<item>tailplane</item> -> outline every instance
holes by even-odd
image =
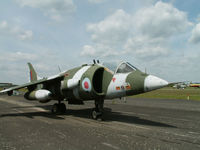
[[[31,63],[28,63],[29,68],[30,72],[30,82],[37,81],[38,79],[37,74]]]

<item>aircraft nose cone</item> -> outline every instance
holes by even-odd
[[[144,84],[144,88],[145,92],[154,90],[164,87],[168,85],[168,82],[164,80],[152,75],[148,75],[145,79]]]

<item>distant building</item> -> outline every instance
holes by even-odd
[[[9,88],[14,86],[18,86],[11,83],[0,83],[0,87],[1,89],[0,90]],[[19,95],[21,93],[18,91],[14,90],[13,93],[13,95]]]
[[[17,86],[11,83],[0,83],[0,88],[9,88],[15,86]]]

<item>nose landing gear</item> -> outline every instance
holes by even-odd
[[[101,119],[102,121],[103,117],[103,111],[104,99],[99,99],[95,100],[95,107],[92,111],[92,118],[96,120],[99,119]]]

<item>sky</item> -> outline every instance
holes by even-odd
[[[102,62],[110,62],[115,63],[121,61],[127,61],[138,68],[142,71],[147,70],[147,73],[155,75],[170,82],[187,81],[200,82],[200,65],[199,61],[200,55],[200,1],[198,0],[139,0],[44,0],[7,0],[0,3],[0,82],[11,82],[16,84],[20,84],[28,82],[29,74],[27,62],[31,62],[37,71],[39,76],[44,77],[54,75],[59,73],[59,66],[62,71],[67,70],[85,63],[92,63],[92,59],[98,59]]]

